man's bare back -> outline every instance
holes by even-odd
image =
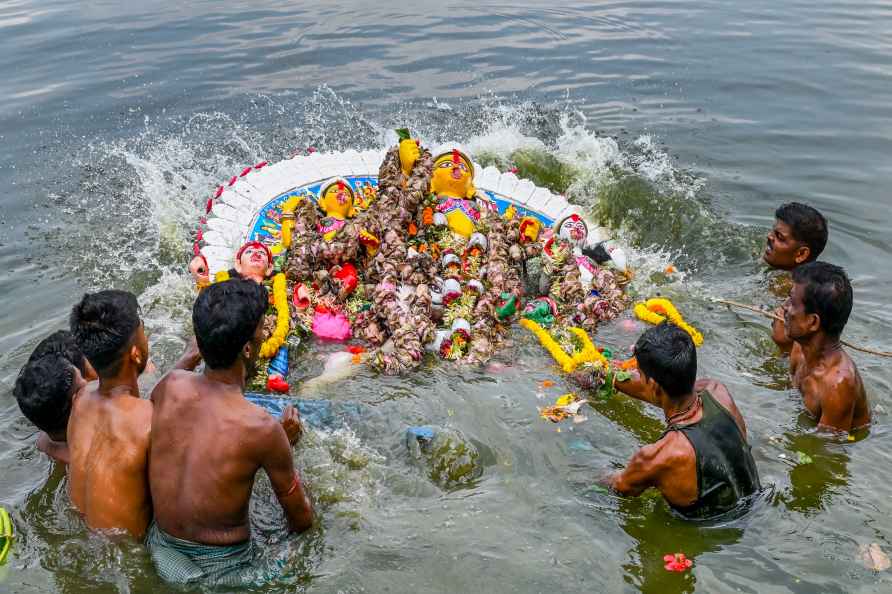
[[[111,394],[99,393],[99,383],[94,382],[82,389],[75,397],[69,422],[68,441],[71,461],[69,467],[69,491],[72,502],[85,516],[88,526],[98,529],[126,529],[133,537],[142,538],[151,518],[152,509],[146,473],[152,412],[152,403],[139,397],[122,388],[113,390]]]
[[[174,370],[154,388],[152,396],[155,406],[152,428],[150,481],[153,500],[165,503],[155,507],[155,519],[159,527],[168,534],[185,540],[212,545],[228,545],[247,541],[250,535],[248,511],[255,474],[261,468],[265,469],[294,530],[303,530],[312,523],[312,509],[294,470],[290,443],[283,426],[264,411],[245,400],[240,386],[211,380],[206,375]]]
[[[842,347],[825,354],[813,365],[809,365],[802,348],[799,343],[795,343],[790,354],[790,368],[793,385],[802,393],[804,406],[812,417],[818,421],[819,427],[839,431],[852,431],[869,425],[871,418],[871,412],[862,380],[855,364]]]
[[[610,485],[619,492],[628,495],[638,495],[649,487],[657,488],[668,502],[676,508],[685,508],[695,503],[699,497],[696,453],[690,441],[678,431],[667,431],[658,441],[643,447],[633,455],[624,471],[614,474]],[[709,391],[718,403],[730,413],[744,438],[747,434],[745,422],[725,385],[713,379],[702,378],[695,382],[695,392]],[[635,373],[632,380],[618,384],[619,390],[660,407],[660,402],[652,401],[636,383],[640,381]],[[695,407],[679,423],[683,425],[698,423],[702,418],[702,407]]]
[[[151,506],[146,472],[152,411],[152,403],[139,397],[138,378],[148,364],[148,345],[135,296],[125,291],[110,290],[86,295],[73,307],[70,320],[72,333],[99,376],[99,381],[88,385],[75,395],[67,429],[70,456],[69,475],[69,492],[73,503],[85,515],[88,526],[101,529],[123,529],[139,539],[144,535],[151,517]]]

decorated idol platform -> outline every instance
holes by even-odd
[[[407,374],[427,360],[440,359],[464,366],[485,363],[499,350],[514,323],[519,323],[535,335],[565,373],[586,372],[601,382],[611,372],[611,362],[589,337],[599,324],[620,315],[630,304],[624,289],[631,277],[624,251],[605,230],[594,225],[580,207],[516,174],[478,165],[458,144],[430,149],[400,129],[400,143],[389,150],[300,155],[275,164],[261,163],[248,167],[216,189],[197,230],[190,270],[199,289],[238,276],[264,284],[270,292],[270,307],[264,320],[263,371],[250,382],[250,390],[268,395],[305,393],[304,386],[292,388],[288,375],[290,346],[328,340],[343,343],[343,350],[328,357],[326,372],[337,375],[352,366],[368,365],[384,374]]]

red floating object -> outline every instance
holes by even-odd
[[[274,392],[281,393],[287,393],[290,388],[289,384],[279,375],[273,375],[268,378],[267,385],[267,389]]]
[[[676,553],[674,554],[666,554],[663,559],[665,563],[664,567],[667,571],[676,572],[683,572],[692,567],[693,562],[689,559],[687,559],[684,553]]]

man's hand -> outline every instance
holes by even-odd
[[[788,353],[792,350],[793,341],[788,337],[783,319],[783,307],[778,307],[773,312],[776,317],[772,322],[771,327],[772,335],[772,339],[777,345],[783,353]]]
[[[202,357],[197,344],[197,340],[195,336],[192,336],[188,342],[184,353],[174,365],[173,369],[192,371],[198,366],[202,359]]]
[[[281,424],[288,438],[290,445],[295,446],[303,434],[303,428],[298,411],[293,405],[287,405],[284,410],[281,417]]]
[[[414,165],[419,158],[421,153],[418,140],[413,139],[401,140],[399,144],[399,155],[402,172],[408,177],[410,174]]]

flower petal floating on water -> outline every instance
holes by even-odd
[[[693,564],[692,560],[686,558],[685,553],[677,553],[665,555],[663,559],[665,563],[664,567],[667,571],[676,572],[683,572],[690,568]]]
[[[859,557],[866,568],[877,572],[886,570],[892,567],[892,562],[887,554],[881,548],[878,543],[872,543],[868,545],[863,544],[859,546]]]

